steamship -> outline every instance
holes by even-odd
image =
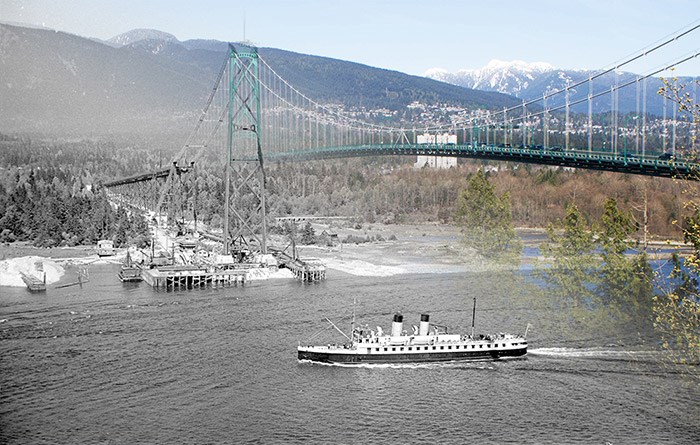
[[[428,314],[422,314],[419,328],[414,326],[411,334],[403,330],[403,315],[396,313],[393,319],[391,333],[386,335],[379,326],[376,331],[365,328],[353,328],[350,336],[345,335],[349,341],[344,344],[332,344],[317,346],[298,345],[298,360],[327,363],[354,364],[420,363],[435,362],[482,360],[494,360],[524,356],[527,352],[527,328],[524,336],[501,333],[493,335],[474,335],[472,322],[472,335],[449,334],[445,327],[430,324]]]

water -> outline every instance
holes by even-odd
[[[296,344],[327,326],[326,316],[348,331],[353,298],[357,298],[357,321],[389,330],[392,313],[402,310],[406,325],[418,324],[420,313],[429,312],[433,322],[466,332],[470,323],[472,298],[477,296],[477,331],[522,333],[528,323],[545,316],[513,294],[505,280],[494,275],[461,273],[357,277],[330,270],[324,283],[307,285],[288,280],[259,281],[235,289],[158,293],[145,284],[124,285],[116,279],[117,265],[90,268],[91,281],[81,288],[49,289],[46,294],[31,294],[21,288],[0,287],[0,443],[130,444],[141,443],[488,443],[696,444],[700,442],[700,389],[661,363],[657,354],[643,345],[608,346],[597,340],[561,337],[536,325],[529,335],[530,351],[526,359],[498,362],[389,366],[341,367],[296,362]],[[321,333],[320,341],[341,341],[340,335],[332,328]],[[65,282],[74,275],[69,269]]]

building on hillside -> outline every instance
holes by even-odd
[[[446,169],[452,167],[456,167],[457,163],[457,157],[452,157],[419,155],[415,164],[414,163],[414,168],[421,168],[426,167],[442,169]],[[417,135],[417,144],[444,145],[457,145],[457,135],[447,133],[439,134],[434,134],[426,133],[421,135]]]

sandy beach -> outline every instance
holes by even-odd
[[[386,276],[410,273],[444,273],[457,272],[480,267],[480,262],[476,255],[461,243],[459,229],[453,226],[434,224],[395,225],[371,224],[358,229],[352,228],[331,228],[315,227],[317,235],[323,230],[337,234],[337,241],[331,246],[298,246],[300,258],[319,258],[325,263],[327,268],[339,270],[355,275],[366,276]],[[343,241],[349,239],[374,239],[374,241],[360,243]]]

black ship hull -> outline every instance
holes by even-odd
[[[498,360],[504,358],[511,358],[524,356],[527,351],[527,347],[514,349],[482,351],[460,351],[420,353],[390,354],[373,353],[367,354],[335,352],[322,352],[298,350],[298,359],[324,363],[363,364],[420,363],[441,362],[458,361],[471,361]]]

